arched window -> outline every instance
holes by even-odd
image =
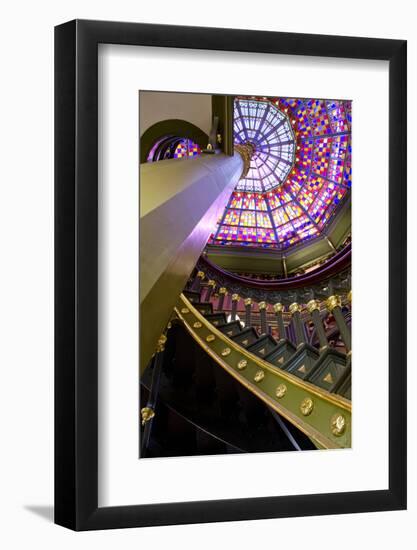
[[[201,154],[201,149],[199,145],[187,138],[175,136],[164,136],[156,141],[150,150],[147,158],[147,162],[155,162],[157,161],[175,158],[175,159],[190,158],[197,156]]]

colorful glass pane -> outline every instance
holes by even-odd
[[[255,212],[251,211],[242,211],[240,219],[240,225],[244,226],[248,226],[252,227],[256,226],[256,216]]]
[[[220,223],[214,241],[229,245],[270,247],[284,249],[316,237],[332,219],[350,192],[351,182],[351,101],[286,98],[239,98],[235,103],[235,143],[253,143],[255,150],[247,176],[239,181],[231,198],[225,215]],[[290,126],[287,135],[293,143],[286,145],[282,127],[286,125]]]
[[[240,210],[229,210],[224,218],[224,219],[223,223],[227,225],[238,225],[239,223]]]
[[[314,135],[321,136],[332,132],[329,119],[326,108],[325,101],[321,100],[313,99],[308,101],[307,99],[306,104],[310,119],[313,130]]]
[[[193,157],[201,154],[201,150],[199,146],[190,139],[183,139],[177,146],[172,157],[177,159],[187,157]]]
[[[268,213],[258,212],[257,215],[257,225],[258,227],[267,228],[272,228],[271,218],[270,217]]]
[[[320,138],[315,141],[314,154],[314,158],[312,164],[312,171],[316,174],[322,175],[326,175],[328,166],[331,148],[331,138]]]
[[[345,110],[343,102],[337,101],[327,101],[327,111],[328,111],[333,133],[338,133],[345,132],[349,130],[348,123],[346,119]]]

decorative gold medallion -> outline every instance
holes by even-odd
[[[232,301],[239,301],[240,297],[239,298],[239,294],[235,293],[236,294],[232,294]]]
[[[267,305],[265,301],[262,301],[258,303],[259,310],[263,310],[267,308]]]
[[[238,370],[242,370],[246,368],[247,364],[247,360],[243,359],[239,361],[237,365]]]
[[[226,348],[222,350],[221,355],[224,357],[228,356],[229,354],[230,356],[231,350],[230,348]]]
[[[298,371],[299,372],[304,373],[308,372],[306,370],[306,368],[304,364],[302,365],[297,369]]]
[[[280,399],[286,394],[287,390],[287,388],[285,384],[280,384],[276,389],[276,397]]]
[[[198,321],[196,321],[193,325],[193,327],[197,329],[202,327],[202,323]]]
[[[307,397],[301,402],[300,409],[303,415],[306,416],[310,415],[313,410],[314,406],[314,402],[311,398]]]
[[[263,370],[258,370],[255,375],[254,377],[254,381],[258,383],[262,381],[264,378],[265,374]]]
[[[331,428],[332,434],[338,437],[342,435],[345,432],[346,428],[346,419],[342,414],[336,413],[331,419]]]
[[[209,342],[213,342],[215,340],[215,336],[213,334],[209,334],[206,338],[206,341]]]
[[[154,410],[149,407],[145,407],[141,409],[141,416],[142,420],[141,421],[143,427],[149,420],[151,420],[155,415],[155,414]]]
[[[205,277],[205,273],[202,271],[198,271],[197,276],[199,278],[203,279]]]
[[[181,309],[181,313],[185,314],[189,313],[189,309],[185,307]]]

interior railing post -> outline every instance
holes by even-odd
[[[352,309],[352,290],[350,290],[347,294],[347,299],[350,305],[350,309]]]
[[[209,280],[208,282],[208,286],[206,292],[205,301],[210,301],[211,296],[214,291],[216,284],[217,283],[213,280]]]
[[[153,420],[155,416],[155,412],[160,380],[164,356],[165,345],[168,338],[164,335],[161,335],[158,341],[156,352],[152,360],[153,365],[151,385],[148,400],[146,406],[141,409],[141,422],[144,427],[141,445],[141,458],[145,457],[148,449],[152,426]]]
[[[351,348],[351,334],[344,317],[341,307],[341,300],[340,296],[336,295],[331,295],[326,301],[326,307],[330,313],[332,313],[335,319],[337,325],[340,332],[340,335],[346,347],[347,352],[350,352]]]
[[[285,326],[283,318],[284,305],[282,303],[278,302],[279,303],[274,304],[273,308],[276,315],[278,327],[280,341],[286,339],[286,333]]]
[[[265,301],[261,301],[258,305],[260,313],[261,329],[261,334],[267,334],[268,330],[267,323],[267,315],[266,313],[267,305]]]
[[[223,311],[224,303],[225,296],[227,295],[227,290],[225,287],[221,287],[219,290],[219,294],[218,309],[219,311]]]
[[[238,300],[239,302],[240,296],[237,294],[233,294],[232,297],[232,303],[231,320],[234,321],[236,320],[237,310]]]
[[[244,302],[245,306],[245,327],[251,327],[252,323],[251,321],[252,311],[252,299],[250,298],[246,298]]]
[[[295,333],[297,347],[299,347],[305,343],[305,336],[302,324],[301,313],[301,307],[297,302],[294,302],[289,306],[289,310],[293,317]]]
[[[202,271],[198,271],[196,277],[193,282],[191,289],[191,290],[196,292],[200,292],[201,288],[201,283],[202,281],[205,277],[205,273]]]
[[[320,352],[325,351],[329,346],[325,331],[321,317],[320,312],[320,305],[318,301],[313,299],[308,302],[306,307],[312,318],[316,331],[319,341]]]

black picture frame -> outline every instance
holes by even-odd
[[[332,514],[406,509],[406,94],[406,41],[227,29],[190,27],[97,21],[75,20],[55,27],[55,523],[76,530],[85,530]],[[97,346],[98,322],[98,45],[107,43],[116,44],[297,55],[377,60],[387,60],[389,64],[389,342],[389,488],[385,490],[269,497],[111,507],[98,507],[98,353]]]

